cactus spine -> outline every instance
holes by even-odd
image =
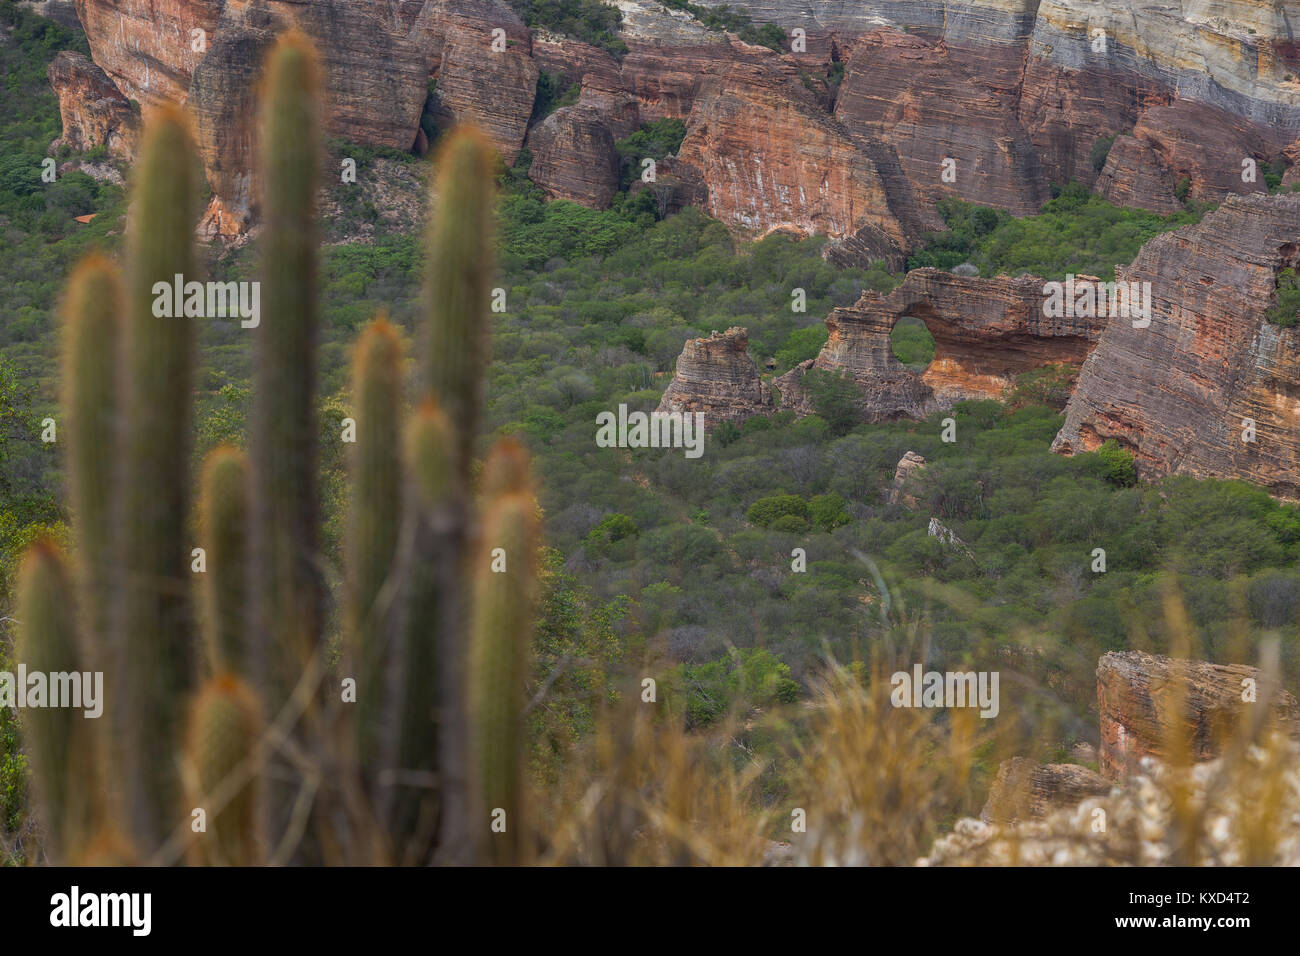
[[[441,501],[431,504],[421,519],[413,574],[422,581],[437,582],[436,591],[410,619],[409,644],[430,641],[437,664],[437,711],[442,859],[463,863],[472,858],[475,835],[483,821],[472,819],[468,708],[464,677],[467,660],[464,644],[466,591],[465,556],[473,551],[473,529],[468,518],[471,461],[480,417],[481,394],[489,331],[488,295],[494,268],[492,216],[494,210],[496,155],[479,133],[464,128],[448,138],[437,157],[438,176],[433,199],[435,210],[429,233],[430,252],[425,293],[427,316],[422,371],[429,398],[444,414],[451,440],[447,449],[449,482]]]
[[[487,356],[490,284],[495,267],[492,219],[495,200],[496,155],[479,133],[464,130],[449,139],[440,153],[435,215],[431,223],[426,303],[430,318],[425,348],[425,375],[432,394],[456,429],[455,465],[466,485],[480,418],[482,382]]]
[[[74,271],[63,315],[64,354],[62,407],[67,411],[64,427],[70,451],[67,463],[70,509],[75,518],[78,595],[86,627],[84,651],[92,669],[99,669],[95,661],[107,655],[114,564],[114,495],[117,489],[116,464],[121,458],[116,439],[119,408],[118,360],[120,341],[122,290],[116,271],[106,259],[92,254]]]
[[[156,845],[180,820],[180,784],[176,768],[184,700],[193,683],[194,666],[191,630],[189,549],[186,542],[191,401],[195,331],[193,318],[182,315],[159,317],[154,314],[155,286],[171,288],[176,278],[194,275],[191,237],[195,215],[194,153],[183,115],[173,108],[161,108],[146,133],[136,174],[136,189],[129,240],[126,429],[122,567],[125,574],[122,647],[131,665],[126,671],[126,698],[130,711],[123,737],[127,764],[132,768],[127,789],[134,833],[140,845]]]
[[[248,627],[248,463],[243,451],[230,446],[218,446],[206,456],[202,473],[199,506],[200,535],[207,561],[207,569],[203,582],[202,632],[212,673],[245,674]]]
[[[256,631],[263,640],[259,663],[274,704],[281,704],[307,661],[319,648],[322,600],[317,551],[316,432],[314,400],[317,323],[314,209],[319,125],[316,110],[319,88],[315,56],[302,36],[290,33],[280,40],[269,61],[263,117],[263,301],[265,317],[256,330],[255,403],[252,436],[255,583],[260,588]]]
[[[70,510],[74,518],[75,548],[73,554],[80,622],[80,651],[90,672],[106,672],[105,662],[113,660],[113,621],[118,584],[117,497],[120,493],[120,381],[123,293],[119,275],[111,262],[93,253],[74,272],[63,311],[62,407],[65,411],[64,433],[69,451],[67,462]],[[98,736],[93,749],[95,779],[108,783],[113,736],[108,720],[95,722],[90,733]]]
[[[324,600],[318,549],[317,434],[314,400],[317,333],[315,199],[320,138],[317,110],[320,87],[315,54],[300,33],[282,36],[268,60],[262,116],[263,318],[255,332],[254,407],[251,428],[252,493],[253,661],[269,716],[286,705],[304,670],[316,665],[321,646]],[[298,789],[289,776],[294,770],[287,763],[275,765],[275,780],[265,789],[268,832],[280,833],[291,823],[290,811]],[[309,753],[319,750],[320,714],[310,705],[299,723],[298,734]],[[304,860],[321,862],[314,831],[303,841]],[[318,830],[318,814],[314,812],[309,831]]]

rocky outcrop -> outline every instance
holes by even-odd
[[[417,143],[431,75],[437,79],[437,111],[443,122],[472,122],[480,126],[509,163],[522,145],[535,97],[537,74],[528,31],[502,0],[430,0],[424,3],[323,0],[306,4],[291,0],[122,0],[76,0],[94,57],[124,96],[139,100],[145,111],[162,102],[185,103],[194,117],[198,148],[215,195],[204,222],[209,233],[229,235],[243,231],[256,215],[255,169],[257,90],[265,53],[275,35],[294,27],[313,40],[322,58],[324,121],[329,134],[357,144],[407,150]],[[492,50],[494,28],[506,31],[504,50]]]
[[[1104,198],[1117,205],[1141,208],[1164,215],[1176,212],[1183,207],[1176,197],[1176,182],[1151,143],[1133,136],[1116,136],[1109,150],[1104,167],[1097,180],[1095,191]]]
[[[526,142],[533,158],[528,176],[551,198],[567,199],[600,209],[608,207],[619,187],[620,172],[612,133],[597,109],[585,104],[559,108],[531,130]]]
[[[942,42],[887,29],[873,32],[856,43],[847,54],[845,77],[835,107],[835,116],[850,130],[888,142],[897,152],[902,167],[917,194],[930,203],[951,195],[1008,210],[1018,215],[1034,213],[1050,196],[1049,186],[1027,132],[1021,126],[1015,112],[1015,75],[1001,59],[971,56]]]
[[[140,102],[145,109],[167,102],[184,104],[194,71],[205,55],[227,0],[76,0],[77,12],[86,34],[94,62],[106,72],[125,96]]]
[[[725,421],[738,422],[772,406],[771,396],[747,350],[748,342],[746,329],[734,327],[724,332],[713,332],[710,336],[687,341],[677,362],[675,374],[658,407],[659,412],[699,412],[703,414],[705,427],[709,429]]]
[[[84,152],[102,145],[113,158],[126,161],[134,156],[140,130],[140,116],[102,70],[82,54],[63,50],[51,61],[47,73],[59,101],[63,127],[61,138],[53,146],[66,145],[74,150]]]
[[[538,66],[533,62],[531,34],[510,7],[500,0],[436,0],[425,5],[411,30],[411,38],[417,50],[424,43],[441,54],[431,66],[436,82],[435,106],[441,125],[472,123],[480,128],[509,165],[523,144],[536,93]],[[493,31],[504,31],[504,49],[499,49],[501,37]],[[424,102],[423,89],[419,101]]]
[[[1232,197],[1199,224],[1157,236],[1145,245],[1131,266],[1116,268],[1117,280],[1151,284],[1152,315],[1148,327],[1135,327],[1131,321],[1111,321],[1084,366],[1052,449],[1065,454],[1093,450],[1111,437],[1135,454],[1140,476],[1150,478],[1175,473],[1206,477],[1236,477],[1260,484],[1283,498],[1300,498],[1300,330],[1271,325],[1265,315],[1275,301],[1280,270],[1300,265],[1300,197],[1261,196]]]
[[[1223,665],[1193,660],[1178,660],[1138,651],[1108,653],[1101,658],[1097,667],[1101,744],[1099,761],[1102,774],[1112,778],[1136,772],[1143,757],[1167,760],[1174,734],[1182,734],[1192,760],[1203,761],[1215,758],[1243,722],[1253,717],[1255,707],[1269,707],[1268,722],[1292,736],[1300,735],[1300,705],[1290,693],[1279,689],[1273,701],[1266,701],[1264,675],[1256,668],[1245,665]]]
[[[427,102],[440,125],[470,121],[483,128],[506,162],[512,163],[530,128],[539,69],[582,83],[584,111],[560,117],[537,137],[545,158],[536,176],[548,193],[598,205],[607,201],[608,135],[618,141],[647,121],[675,116],[691,129],[677,163],[682,189],[671,202],[698,202],[744,235],[778,229],[834,236],[827,255],[847,264],[882,259],[898,268],[921,233],[941,227],[931,205],[949,195],[1021,213],[1034,212],[1054,183],[1097,181],[1104,196],[1161,211],[1173,210],[1172,190],[1185,178],[1190,198],[1209,201],[1265,188],[1240,177],[1241,160],[1273,161],[1300,138],[1300,60],[1290,21],[1274,5],[1244,1],[1118,4],[1113,0],[874,0],[850,5],[834,0],[760,0],[746,5],[755,18],[805,30],[806,47],[779,53],[705,26],[691,14],[650,0],[618,0],[625,56],[527,29],[502,0],[75,0],[94,57],[123,96],[148,110],[162,101],[191,104],[215,198],[208,220],[214,232],[242,231],[256,214],[255,184],[251,182],[255,78],[268,35],[294,25],[320,48],[327,83],[323,99],[329,133],[352,143],[424,151],[420,120]],[[1099,138],[1133,130],[1100,176],[1090,157]],[[832,94],[832,66],[845,67],[838,95]],[[576,174],[588,162],[593,176]]]
[[[1184,771],[1157,762],[1150,770],[1120,782],[1108,793],[1085,798],[1075,806],[1056,810],[1041,818],[1003,826],[971,818],[958,819],[917,864],[927,866],[1076,866],[1249,865],[1300,866],[1300,743],[1282,741],[1276,748],[1250,748],[1238,765],[1225,759],[1200,763]],[[1189,821],[1195,825],[1195,840],[1186,840]],[[1185,795],[1183,800],[1172,799],[1176,792]]]
[[[1036,277],[980,279],[928,268],[911,271],[904,283],[887,296],[867,290],[854,306],[834,310],[826,320],[830,338],[816,359],[804,363],[774,382],[782,398],[782,406],[806,415],[815,410],[802,380],[811,368],[850,374],[861,391],[860,412],[864,421],[881,421],[907,417],[922,418],[961,399],[1000,397],[1019,373],[1052,364],[1082,362],[1098,340],[1106,320],[1098,317],[1044,317],[1044,281]],[[906,368],[893,354],[890,336],[895,323],[905,315],[921,319],[935,340],[935,357],[922,374]]]
[[[925,228],[936,228],[937,221],[921,213],[889,147],[855,138],[819,109],[811,95],[761,69],[736,71],[700,94],[678,157],[682,166],[694,170],[703,184],[709,213],[734,228],[757,235],[779,227],[843,237],[869,226],[888,239],[893,257],[913,246]]]
[[[1109,793],[1113,784],[1100,774],[1085,767],[1072,764],[1037,764],[1028,758],[1016,757],[1000,763],[988,797],[979,818],[986,823],[1004,824],[1042,817],[1057,809],[1076,806],[1083,798]]]
[[[926,466],[926,458],[910,450],[899,460],[887,497],[887,503],[914,509],[917,505],[917,498],[909,492],[921,471]]]

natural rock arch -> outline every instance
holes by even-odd
[[[965,398],[999,398],[1019,373],[1057,363],[1081,364],[1095,344],[1107,320],[1095,317],[1046,318],[1043,312],[1043,279],[1034,276],[975,278],[928,268],[911,271],[902,285],[888,295],[867,291],[854,306],[834,310],[826,320],[830,339],[816,359],[805,362],[774,382],[782,397],[782,406],[806,415],[814,410],[802,380],[809,368],[850,373],[862,393],[860,408],[864,421],[880,421],[906,417],[920,418]],[[906,315],[922,320],[935,342],[935,357],[920,374],[904,366],[893,354],[891,336],[895,324]]]

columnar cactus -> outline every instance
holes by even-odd
[[[402,345],[397,329],[384,318],[377,319],[364,330],[356,348],[353,395],[358,423],[352,471],[352,502],[347,550],[347,632],[350,662],[358,684],[355,721],[357,754],[364,775],[390,765],[396,748],[391,745],[391,734],[385,734],[385,716],[392,693],[386,676],[387,640],[393,632],[397,582],[394,571],[402,511],[401,406],[403,398]]]
[[[135,192],[128,237],[128,290],[126,331],[124,481],[120,564],[124,575],[121,649],[130,665],[125,671],[126,724],[123,735],[125,764],[131,768],[125,791],[136,841],[154,846],[181,821],[181,790],[176,760],[187,695],[192,688],[196,669],[192,631],[190,551],[186,530],[190,483],[188,474],[196,319],[182,315],[157,315],[154,306],[162,288],[172,288],[178,275],[186,282],[195,274],[191,235],[197,211],[193,148],[184,116],[174,108],[160,108],[146,131],[135,175]]]
[[[46,845],[48,857],[59,862],[76,853],[92,833],[90,797],[95,793],[95,768],[90,759],[88,730],[81,710],[47,706],[25,710],[23,723],[37,779],[36,793],[42,817],[46,822]],[[83,669],[78,647],[75,615],[68,596],[73,584],[63,556],[51,541],[38,541],[26,554],[19,579],[18,606],[21,624],[18,643],[19,658],[31,672],[79,672]]]
[[[255,405],[249,454],[220,446],[203,463],[197,525],[206,560],[203,577],[191,574],[186,471],[194,342],[193,319],[154,315],[154,285],[192,274],[192,154],[181,113],[163,109],[151,120],[138,172],[129,247],[123,382],[115,380],[115,275],[111,264],[93,259],[78,270],[68,308],[65,394],[79,589],[88,605],[82,638],[109,675],[126,675],[108,698],[130,768],[122,800],[81,808],[75,795],[104,792],[68,783],[68,754],[88,735],[75,715],[48,712],[28,721],[42,809],[54,858],[103,861],[203,862],[473,862],[476,848],[498,862],[524,861],[522,700],[533,604],[537,521],[526,457],[513,443],[499,447],[485,471],[482,552],[469,487],[487,348],[495,155],[474,131],[453,133],[439,158],[419,407],[403,429],[402,339],[382,317],[365,330],[356,352],[354,382],[356,437],[342,617],[345,654],[336,677],[326,672],[324,558],[319,552],[314,363],[317,333],[314,203],[317,186],[319,77],[314,55],[301,36],[279,41],[268,65],[263,122],[263,309],[256,340]],[[24,654],[52,669],[77,669],[82,641],[66,593],[72,580],[49,545],[37,545],[24,572]],[[482,794],[508,814],[506,839],[489,842],[491,819],[472,794]],[[120,619],[106,596],[119,566],[124,597]],[[504,548],[508,572],[485,572],[481,556]],[[112,411],[120,406],[125,450],[115,455]],[[468,616],[467,554],[473,554],[475,616]],[[200,626],[191,619],[189,594],[197,586],[203,598]],[[190,831],[195,809],[206,811],[207,832]],[[474,708],[465,699],[473,640]],[[113,480],[117,459],[128,462],[121,484]],[[196,695],[201,655],[208,677]]]
[[[519,448],[512,444],[495,450],[486,463],[484,484],[495,492],[485,499],[480,553],[474,566],[473,585],[474,604],[470,671],[472,741],[477,803],[492,825],[484,845],[487,858],[499,864],[527,863],[529,851],[524,788],[524,702],[522,696],[528,671],[535,602],[536,558],[538,543],[537,511]]]
[[[203,583],[202,630],[209,668],[212,673],[247,674],[248,614],[248,462],[242,450],[229,446],[219,446],[211,451],[205,460],[201,477],[199,505],[200,538],[206,559],[206,571]]]
[[[205,830],[195,846],[196,858],[203,862],[219,865],[251,865],[262,861],[256,800],[256,739],[261,730],[261,720],[256,696],[244,682],[228,673],[210,679],[195,699],[190,721],[187,751],[195,776],[196,792],[192,794],[192,803],[205,814]]]

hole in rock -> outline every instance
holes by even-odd
[[[935,341],[925,324],[918,318],[911,316],[904,316],[896,322],[891,332],[891,350],[900,363],[917,372],[923,372],[935,356]]]

